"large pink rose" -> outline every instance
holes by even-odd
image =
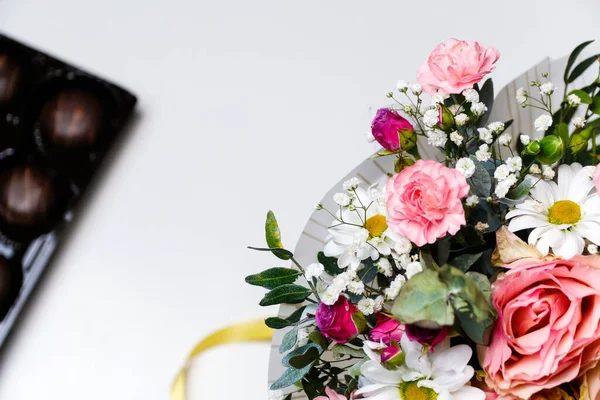
[[[372,135],[381,146],[390,151],[396,151],[401,149],[401,135],[412,135],[414,130],[412,124],[395,111],[385,108],[383,108],[378,110],[376,115],[372,123]]]
[[[504,266],[510,269],[505,276],[494,283],[492,300],[499,316],[495,324],[490,345],[483,352],[482,365],[488,375],[486,383],[502,395],[512,395],[525,399],[542,390],[552,388],[574,380],[595,366],[600,356],[600,256],[578,256],[569,260],[553,259],[542,261],[535,259],[523,259]]]
[[[497,49],[491,47],[485,48],[478,41],[471,42],[461,41],[454,39],[449,39],[446,43],[442,43],[435,48],[426,61],[419,69],[417,78],[424,91],[433,94],[439,90],[449,94],[457,94],[467,89],[473,88],[475,84],[481,81],[485,75],[491,73],[500,55]]]
[[[597,194],[600,195],[600,165],[597,165],[595,169],[592,176],[593,180],[595,184]]]
[[[396,174],[388,181],[386,192],[387,200],[386,205],[388,213],[388,226],[392,231],[403,235],[409,239],[418,246],[434,243],[437,239],[449,233],[453,236],[466,222],[461,199],[469,194],[469,188],[465,176],[456,170],[445,167],[441,163],[429,160],[419,160],[413,165]]]
[[[335,304],[331,306],[321,303],[315,314],[316,324],[322,334],[326,337],[338,343],[344,343],[355,338],[364,328],[366,324],[364,316],[354,305],[349,303],[347,299],[343,296],[339,296]]]
[[[386,345],[390,345],[392,340],[399,343],[404,332],[404,326],[399,321],[384,314],[380,313],[376,315],[377,319],[375,327],[370,331],[369,336],[372,341],[378,342],[382,341]]]

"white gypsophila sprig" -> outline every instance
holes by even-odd
[[[345,193],[335,193],[333,197],[334,202],[340,206],[345,207],[351,204],[351,199],[349,195]]]
[[[357,304],[357,309],[367,316],[375,313],[375,300],[370,298],[362,298]]]
[[[483,115],[488,109],[486,105],[485,104],[481,102],[476,102],[478,103],[472,103],[471,106],[471,111],[474,115],[479,116]]]
[[[597,255],[599,251],[599,249],[597,245],[593,244],[589,244],[587,247],[587,250],[590,255]]]
[[[475,155],[478,161],[483,162],[489,161],[492,155],[487,144],[481,144],[475,154]]]
[[[529,144],[531,140],[530,136],[529,136],[525,134],[521,134],[519,137],[520,140],[523,145],[525,146]]]
[[[466,198],[465,203],[468,207],[474,207],[477,205],[478,205],[480,199],[479,198],[477,195],[470,195],[470,196]]]
[[[458,127],[466,125],[469,121],[469,118],[467,114],[463,113],[461,113],[455,116],[455,122]]]
[[[450,106],[449,105],[448,109],[453,116],[457,115],[463,112],[464,112],[464,108],[462,105],[458,104],[454,104]]]
[[[432,106],[436,106],[439,104],[444,104],[444,102],[449,96],[448,94],[442,91],[439,90],[432,95]]]
[[[555,175],[555,172],[552,167],[548,166],[543,166],[542,174],[544,179],[546,180],[550,180],[554,179]]]
[[[481,141],[487,144],[491,144],[493,141],[493,135],[492,131],[486,128],[478,128],[479,138]]]
[[[536,129],[536,131],[545,131],[549,129],[553,122],[551,116],[547,114],[544,114],[540,116],[535,120],[534,125]]]
[[[498,166],[494,172],[494,178],[499,181],[503,181],[504,180],[510,175],[511,171],[509,167],[505,164],[503,164]]]
[[[504,133],[499,136],[498,141],[499,144],[506,147],[510,146],[512,140],[512,136],[511,134],[507,132],[508,133]]]
[[[423,123],[424,123],[426,127],[431,128],[437,125],[439,121],[439,111],[436,109],[429,109],[424,113],[423,118]]]
[[[446,133],[440,130],[435,129],[427,132],[428,144],[437,147],[444,147],[446,144],[448,138]]]
[[[358,187],[362,182],[359,178],[355,177],[353,177],[343,182],[343,189],[348,191],[352,191],[358,188]]]
[[[467,178],[468,178],[472,177],[475,172],[476,166],[475,168],[475,163],[470,158],[466,157],[459,159],[456,163],[456,170],[460,172],[462,174]]]
[[[455,131],[453,131],[450,135],[450,140],[458,146],[461,146],[463,142],[464,138],[459,132]]]
[[[517,181],[517,177],[513,174],[509,174],[507,177],[497,183],[495,190],[495,195],[499,198],[504,198],[508,193],[510,189]]]
[[[390,284],[389,288],[384,289],[384,293],[387,299],[391,301],[395,299],[398,295],[400,291],[400,290],[406,281],[405,277],[401,275],[398,275]]]
[[[548,83],[541,84],[539,88],[541,93],[548,96],[552,95],[556,89],[556,85],[555,85],[551,82],[546,82]]]
[[[523,87],[522,87],[517,90],[516,99],[519,104],[523,106],[525,106],[525,102],[526,103],[528,98],[528,94]]]
[[[462,92],[462,94],[465,98],[466,101],[470,103],[478,103],[480,98],[479,97],[479,93],[474,89],[467,89]]]
[[[404,93],[408,90],[409,84],[409,83],[403,80],[398,80],[396,86],[397,90],[400,92]]]
[[[578,116],[579,117],[574,117],[572,121],[573,125],[577,128],[584,128],[587,122],[585,118]]]
[[[306,279],[310,281],[313,278],[320,278],[324,271],[324,267],[323,264],[319,263],[312,263],[305,268],[305,275]]]
[[[422,93],[422,87],[420,84],[416,83],[415,84],[411,84],[410,87],[411,92],[415,95],[418,96]]]
[[[537,164],[532,164],[529,168],[529,173],[535,175],[540,175],[542,172],[539,165]]]
[[[491,131],[496,134],[498,134],[502,133],[505,129],[505,125],[503,122],[497,121],[489,124],[487,128]]]
[[[506,159],[506,164],[510,171],[514,173],[514,172],[518,172],[521,171],[522,167],[522,161],[521,157],[517,156],[513,156]]]
[[[571,94],[567,96],[567,101],[570,106],[573,107],[579,106],[581,103],[581,98],[575,94]]]
[[[376,264],[379,273],[380,273],[387,277],[391,277],[393,274],[393,269],[392,265],[387,258],[381,257]]]

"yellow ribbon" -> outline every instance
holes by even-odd
[[[222,329],[213,333],[204,339],[197,343],[188,356],[183,367],[182,367],[174,381],[171,388],[171,400],[186,400],[186,392],[187,374],[192,360],[201,353],[210,348],[224,344],[245,342],[270,341],[272,337],[273,330],[265,325],[263,319],[234,325]]]

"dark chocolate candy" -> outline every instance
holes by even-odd
[[[95,143],[102,129],[104,114],[103,106],[98,98],[90,91],[82,89],[72,88],[60,91],[45,104],[42,109],[40,119],[42,135],[48,140],[53,147],[66,150],[90,147]]]
[[[5,54],[0,54],[0,104],[6,103],[11,100],[16,92],[21,72],[18,64],[11,59],[11,57]]]
[[[11,265],[4,257],[0,256],[0,320],[2,320],[8,312],[18,296],[23,282],[23,276],[21,268],[15,265]]]
[[[55,221],[58,201],[54,180],[46,170],[32,166],[20,166],[8,170],[0,174],[0,219],[4,226],[25,229],[31,229],[33,234],[41,233],[47,225]]]

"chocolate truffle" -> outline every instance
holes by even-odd
[[[17,89],[20,75],[20,69],[17,63],[12,60],[7,54],[0,54],[0,104],[4,104],[12,99]]]
[[[58,202],[54,180],[46,170],[31,166],[14,167],[0,174],[0,222],[2,222],[2,230],[9,236],[16,236],[12,232],[17,232],[17,236],[22,236],[23,231],[34,236],[50,229],[52,224],[56,218]]]
[[[55,148],[66,150],[78,148],[88,148],[96,142],[102,128],[104,113],[103,107],[100,101],[92,92],[83,89],[71,88],[60,91],[43,106],[40,117],[41,131],[45,139]]]
[[[10,264],[4,257],[0,256],[0,321],[4,318],[17,298],[21,288],[23,279],[22,269],[17,266]]]

